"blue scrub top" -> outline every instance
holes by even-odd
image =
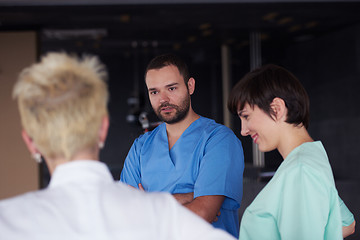
[[[137,187],[140,182],[146,191],[152,192],[157,191],[169,192],[173,194],[178,193],[183,193],[194,192],[194,198],[201,196],[212,195],[223,195],[226,197],[221,209],[221,214],[213,226],[224,229],[238,238],[239,230],[238,208],[240,207],[242,195],[242,179],[244,167],[244,160],[242,147],[240,141],[230,129],[208,118],[200,117],[189,126],[169,151],[168,140],[166,130],[166,123],[162,124],[152,131],[145,134],[136,139],[129,152],[124,164],[120,180],[132,186]]]

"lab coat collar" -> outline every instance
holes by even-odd
[[[54,171],[50,181],[49,188],[52,188],[61,185],[65,184],[69,184],[81,182],[93,183],[94,182],[114,182],[113,178],[107,166],[103,163],[97,160],[74,160],[76,161],[71,161],[67,163],[62,164],[56,167],[55,171]]]

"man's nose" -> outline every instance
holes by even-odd
[[[160,103],[169,102],[169,98],[166,92],[162,92],[161,94],[160,92]]]

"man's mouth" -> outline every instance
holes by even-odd
[[[173,108],[171,107],[162,107],[161,110],[163,112],[169,112],[173,110]]]
[[[160,106],[160,112],[170,112],[176,107],[167,104],[166,105]]]

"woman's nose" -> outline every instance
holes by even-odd
[[[245,121],[241,121],[241,134],[242,136],[246,136],[249,135],[249,131],[245,123],[243,122]]]

